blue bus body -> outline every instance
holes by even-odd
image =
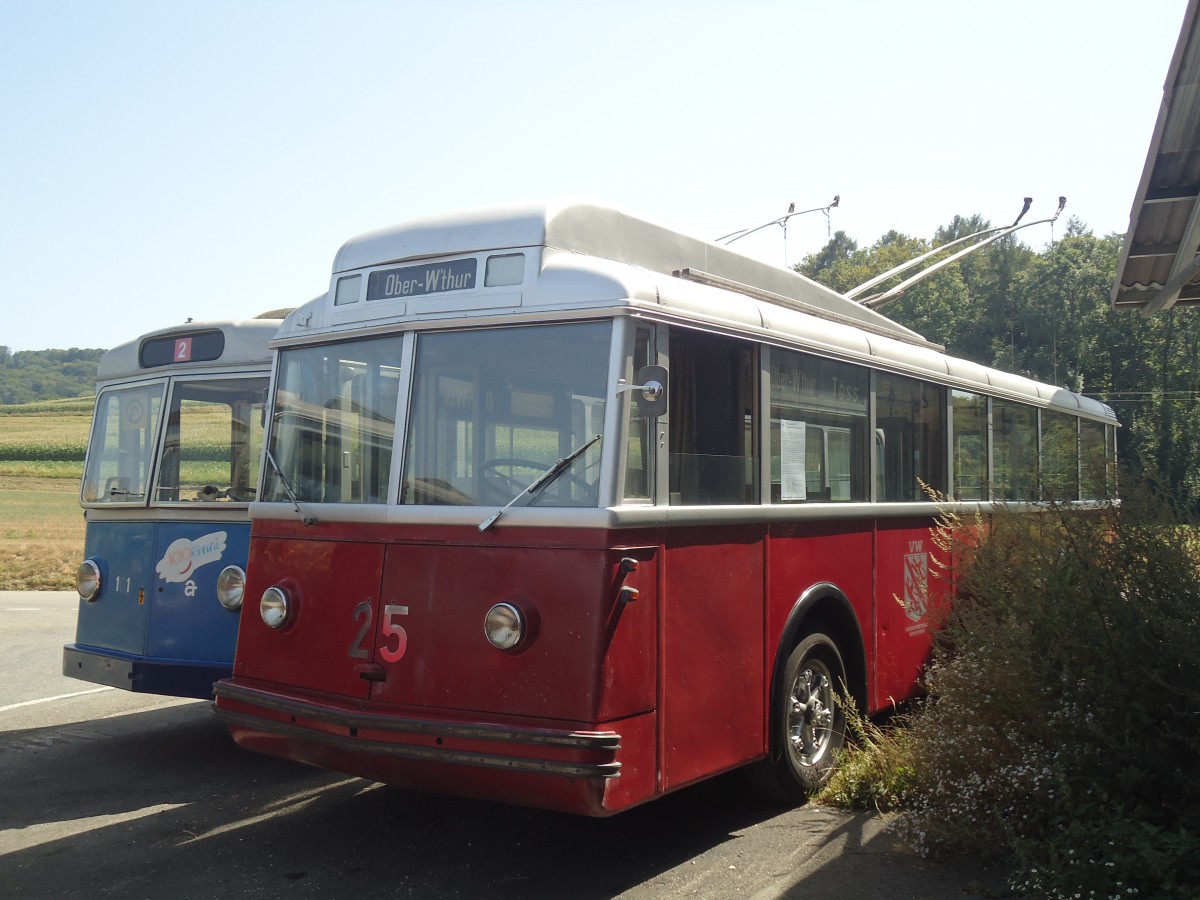
[[[240,612],[239,578],[244,578],[250,532],[248,504],[254,499],[260,461],[263,410],[269,384],[271,354],[267,346],[280,322],[272,313],[271,317],[237,322],[199,323],[153,332],[108,352],[99,365],[96,407],[80,496],[87,520],[84,556],[77,579],[80,597],[75,641],[63,648],[63,675],[129,691],[198,698],[211,698],[213,683],[231,673]]]
[[[237,521],[149,521],[132,518],[88,523],[84,557],[101,562],[102,577],[112,588],[104,603],[80,601],[76,642],[64,647],[64,674],[87,681],[138,692],[201,698],[210,697],[213,683],[231,673],[239,615],[215,601],[217,576],[226,564],[245,568],[249,539],[249,524],[243,513]],[[190,571],[184,580],[167,581],[156,572],[156,565],[169,557],[169,549],[182,543],[221,543],[221,554]]]

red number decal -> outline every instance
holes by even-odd
[[[384,606],[384,614],[382,620],[382,632],[384,636],[384,642],[379,651],[379,655],[385,662],[398,662],[406,653],[408,638],[405,629],[395,621],[394,617],[408,615],[409,610],[407,606],[389,604]],[[395,638],[394,646],[390,638]]]

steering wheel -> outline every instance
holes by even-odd
[[[492,502],[507,503],[523,492],[535,479],[550,468],[546,463],[518,458],[495,458],[484,461],[481,468],[481,485]],[[552,485],[562,482],[569,482],[587,494],[593,490],[593,486],[585,479],[573,474],[567,470],[558,475]],[[522,480],[498,470],[502,468],[509,469],[526,469],[531,473],[528,479]]]

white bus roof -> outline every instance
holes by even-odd
[[[149,332],[107,351],[98,363],[97,382],[105,382],[133,377],[152,377],[196,371],[208,372],[237,369],[270,367],[273,354],[268,345],[283,320],[276,317],[247,320],[194,321]],[[220,330],[224,335],[224,348],[217,359],[200,362],[148,367],[141,365],[141,349],[147,340],[187,336]],[[276,316],[285,314],[291,310],[280,309],[268,314]]]
[[[333,264],[334,275],[366,267],[444,255],[538,247],[622,263],[667,277],[686,271],[744,285],[811,308],[813,312],[847,318],[864,327],[923,342],[920,335],[806,277],[608,207],[582,202],[560,202],[532,205],[487,208],[420,219],[352,238],[338,251]]]
[[[928,375],[950,385],[1114,420],[1110,407],[1059,388],[951,357],[916,333],[806,277],[607,207],[584,203],[559,203],[474,210],[416,220],[359,236],[344,244],[335,257],[330,291],[290,314],[277,334],[279,345],[334,338],[343,332],[451,322],[483,324],[501,315],[511,321],[527,321],[579,312],[633,308],[679,320],[732,329],[916,376]],[[436,259],[484,257],[520,252],[528,256],[523,280],[489,288],[481,276],[467,288],[374,300],[366,294],[371,271],[401,272]],[[355,274],[365,274],[352,297],[337,297],[338,283]]]

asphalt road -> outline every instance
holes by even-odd
[[[965,860],[923,861],[900,844],[877,817],[810,806],[784,812],[764,808],[746,796],[737,777],[719,778],[607,820],[596,820],[410,792],[249,753],[236,748],[203,702],[174,700],[101,688],[61,676],[61,646],[73,638],[77,599],[73,593],[0,592],[0,897],[76,897],[207,898],[228,894],[252,898],[576,898],[743,897],[803,900],[950,900],[1007,896],[1002,874]]]

